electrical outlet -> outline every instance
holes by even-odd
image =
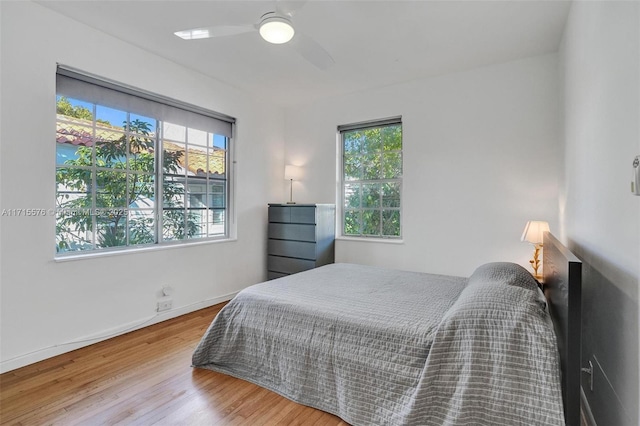
[[[170,299],[162,301],[160,301],[158,302],[157,307],[157,311],[160,312],[170,310],[172,307],[172,300]]]

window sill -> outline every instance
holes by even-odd
[[[404,240],[402,239],[383,238],[369,237],[351,237],[339,236],[335,238],[338,241],[346,241],[375,243],[392,244],[404,244]]]
[[[187,248],[195,246],[233,242],[237,241],[237,238],[227,238],[225,239],[218,239],[202,241],[185,242],[161,245],[157,245],[137,248],[132,248],[119,250],[73,254],[58,256],[53,259],[56,263],[96,258],[115,256],[127,255],[148,252],[182,248]]]

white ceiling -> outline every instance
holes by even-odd
[[[280,105],[289,106],[318,99],[511,60],[557,51],[571,2],[557,0],[535,1],[452,1],[302,1],[292,19],[295,29],[314,39],[334,58],[336,64],[327,70],[320,70],[307,61],[290,45],[272,45],[262,40],[257,32],[211,39],[185,41],[172,34],[179,30],[216,25],[255,24],[264,13],[275,10],[275,1],[142,1],[43,1],[39,4],[163,57],[255,95],[271,98]]]

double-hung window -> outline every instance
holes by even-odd
[[[400,116],[388,119],[338,126],[341,142],[341,211],[342,235],[348,237],[400,238],[401,234],[402,159],[402,125]]]
[[[58,254],[122,249],[191,240],[228,238],[230,206],[230,151],[234,118],[59,66],[57,74],[56,159],[56,250]]]

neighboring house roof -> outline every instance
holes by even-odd
[[[60,144],[67,144],[90,147],[97,143],[108,143],[122,137],[123,128],[104,124],[96,126],[96,138],[93,137],[92,121],[57,114],[56,142]],[[215,147],[210,152],[208,160],[205,149],[190,148],[186,150],[186,155],[184,155],[185,149],[180,144],[167,141],[163,141],[163,150],[173,152],[183,152],[178,162],[181,167],[198,176],[205,176],[206,174],[221,175],[225,174],[225,150]],[[155,134],[151,133],[148,137],[155,138]]]
[[[203,176],[207,173],[216,175],[225,173],[225,161],[224,150],[214,147],[212,154],[214,154],[209,156],[207,165],[207,156],[205,151],[191,148],[187,149],[187,155],[180,156],[178,162],[182,168],[185,168],[185,162],[188,162],[188,170],[196,175]],[[165,151],[178,152],[184,152],[184,148],[177,144],[163,140],[163,148]]]

